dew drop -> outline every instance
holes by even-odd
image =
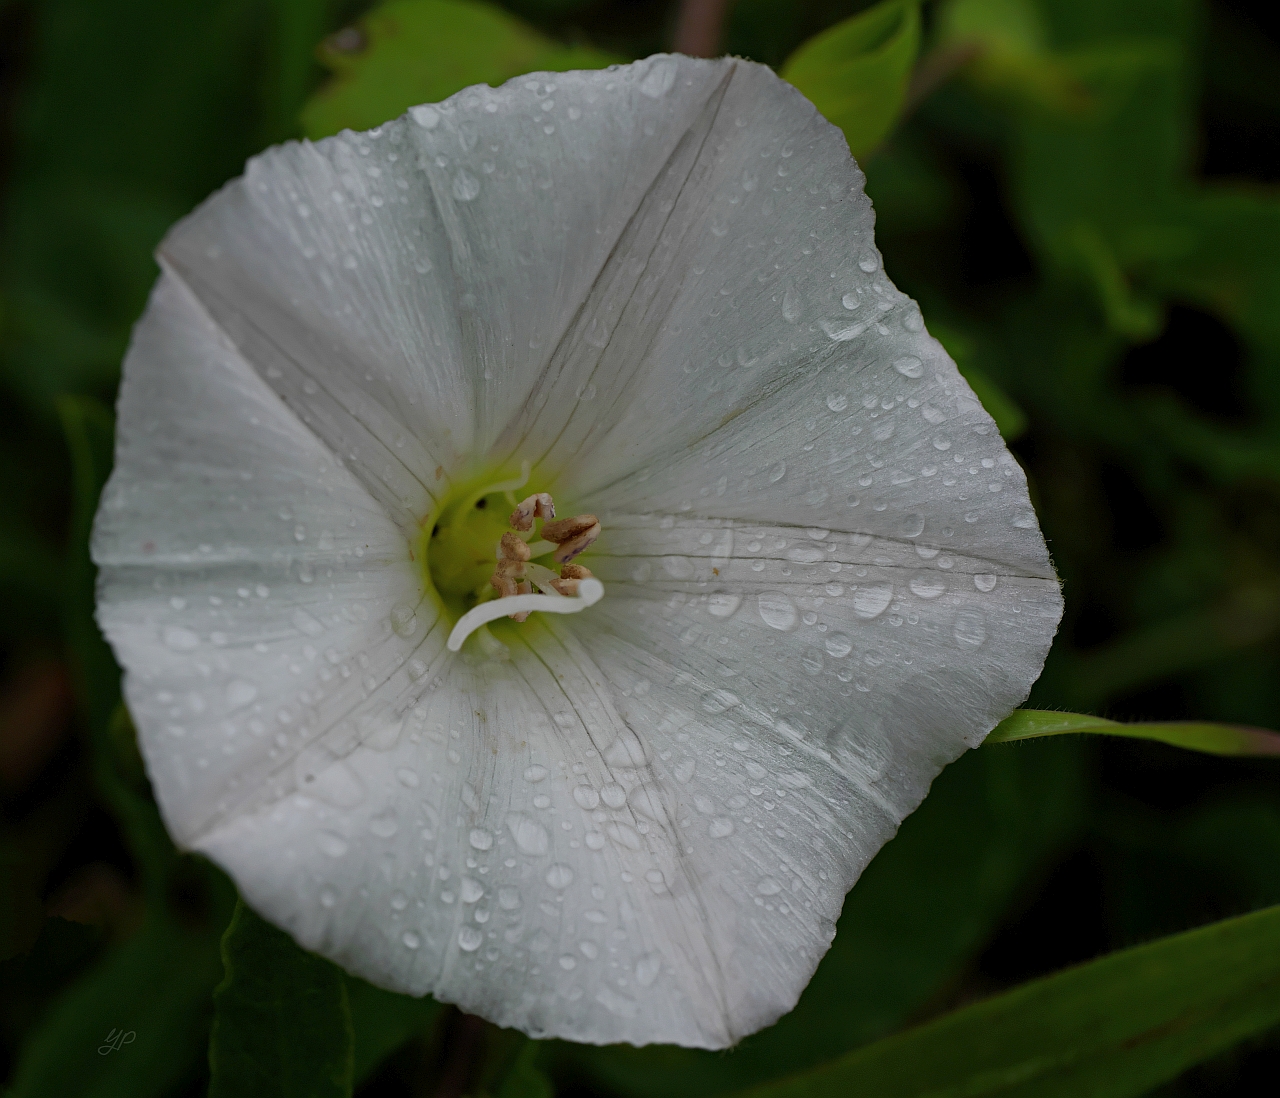
[[[756,890],[762,895],[769,896],[778,894],[781,890],[781,885],[776,881],[770,878],[766,878],[759,883]]]
[[[776,483],[782,479],[786,473],[786,465],[785,461],[779,461],[769,469],[768,478],[770,483]]]
[[[484,887],[473,878],[463,877],[460,882],[459,889],[459,898],[464,903],[474,903],[480,900],[484,894]]]
[[[977,610],[963,610],[957,615],[953,631],[953,635],[961,647],[976,649],[982,645],[986,638],[986,625],[984,616]]]
[[[335,832],[326,830],[320,832],[317,837],[317,842],[321,852],[331,857],[337,858],[345,854],[349,847],[347,840]]]
[[[427,129],[434,129],[440,121],[440,115],[433,107],[424,105],[411,108],[410,115],[414,122]]]
[[[643,783],[635,785],[628,795],[627,802],[634,811],[641,815],[653,820],[660,820],[663,815],[663,808],[658,790],[652,786]]]
[[[974,574],[974,581],[975,587],[980,591],[985,593],[993,590],[997,582],[997,578],[995,574]]]
[[[482,932],[474,927],[464,926],[459,931],[457,939],[459,947],[466,952],[475,952],[483,942]]]
[[[769,626],[780,631],[790,631],[795,629],[798,623],[798,612],[794,603],[783,593],[766,591],[759,594],[757,600],[760,617]]]
[[[455,199],[461,202],[468,202],[476,198],[480,192],[481,186],[480,182],[475,176],[465,169],[460,169],[452,182],[452,193]]]
[[[370,819],[369,828],[372,834],[380,838],[391,838],[398,830],[398,821],[394,808],[389,808]]]
[[[801,299],[794,289],[789,288],[784,292],[782,307],[783,318],[792,323],[799,319],[803,311]]]
[[[225,692],[226,703],[229,710],[235,710],[247,705],[254,701],[258,693],[257,687],[253,684],[243,680],[233,680],[227,684]]]
[[[507,819],[508,829],[519,850],[523,853],[531,855],[544,855],[549,847],[548,833],[541,825],[528,817],[518,813],[511,813]]]
[[[190,630],[180,627],[171,626],[166,628],[163,633],[163,640],[166,646],[175,651],[186,652],[195,649],[200,643],[197,635]]]
[[[657,954],[649,953],[640,958],[636,965],[635,974],[637,982],[643,987],[648,987],[652,985],[659,975],[661,964],[660,958]]]
[[[887,608],[892,600],[893,594],[892,586],[888,584],[879,584],[867,587],[860,587],[854,594],[853,602],[855,614],[860,618],[868,620],[875,618]]]
[[[327,888],[320,893],[320,902],[323,907],[327,908],[331,908],[335,906],[337,901],[337,896],[333,889]]]
[[[573,791],[573,798],[579,807],[588,811],[597,808],[600,802],[600,797],[596,790],[589,785],[577,785]]]
[[[733,834],[735,828],[732,820],[726,817],[720,817],[712,820],[708,828],[708,834],[713,838],[723,838]]]
[[[474,828],[470,830],[469,841],[472,848],[481,851],[487,851],[493,846],[494,836],[487,830],[480,828]]]
[[[943,594],[946,589],[946,584],[944,579],[935,573],[927,572],[921,572],[913,576],[909,583],[909,587],[912,593],[921,598],[928,599],[934,599]]]
[[[554,889],[561,890],[567,887],[574,879],[573,869],[562,863],[555,863],[548,870],[545,877],[547,884]]]
[[[398,635],[404,638],[410,638],[417,629],[418,623],[415,612],[414,607],[408,604],[399,606],[392,610],[390,618],[393,631]]]
[[[904,356],[895,360],[894,365],[895,370],[906,377],[915,379],[921,377],[924,371],[923,362],[916,356]]]
[[[846,409],[848,405],[848,397],[843,393],[835,393],[828,396],[826,403],[829,409],[834,412],[840,412]]]
[[[419,948],[421,941],[420,937],[415,933],[411,931],[405,931],[401,939],[405,947],[411,950],[415,950]]]
[[[548,773],[545,767],[535,764],[525,769],[523,776],[525,781],[532,783],[536,783],[545,779]]]
[[[824,647],[829,655],[836,658],[842,658],[848,655],[852,649],[852,643],[849,637],[842,633],[833,633],[824,640]]]
[[[643,847],[639,834],[627,824],[619,823],[612,823],[607,826],[606,831],[610,839],[620,845],[632,850],[639,850]]]
[[[611,782],[605,785],[601,792],[601,797],[607,806],[614,809],[621,808],[626,802],[626,792],[620,784]]]
[[[737,610],[741,604],[741,597],[735,594],[724,592],[716,592],[707,597],[707,610],[710,615],[717,618],[726,619],[732,616]]]

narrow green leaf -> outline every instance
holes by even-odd
[[[354,1035],[346,985],[340,970],[333,964],[300,948],[288,935],[263,921],[240,901],[223,938],[222,953],[226,976],[214,993],[215,1019],[208,1052],[211,1070],[210,1098],[243,1098],[247,1095],[277,1098],[338,1098],[352,1094]]]
[[[1156,722],[1122,723],[1082,714],[1032,710],[1016,710],[989,734],[984,743],[996,744],[1041,737],[1075,733],[1111,735],[1158,741],[1180,747],[1219,755],[1256,756],[1280,755],[1280,734],[1263,729],[1248,726],[1202,722]]]
[[[398,116],[413,105],[439,102],[465,87],[479,83],[497,85],[525,72],[600,68],[622,59],[585,46],[563,46],[495,7],[462,0],[396,0],[376,8],[353,27],[329,38],[321,49],[321,60],[336,76],[309,101],[302,114],[303,130],[314,140],[346,129],[365,130]]]
[[[793,53],[781,70],[781,76],[807,96],[827,119],[844,131],[854,157],[860,159],[872,152],[890,132],[902,108],[920,41],[920,15],[917,0],[887,0],[816,35]]]
[[[1140,1095],[1217,1052],[1280,1023],[1280,906],[1123,951],[1029,984],[869,1046],[811,1072],[746,1092],[753,1098],[804,1098],[842,1094],[897,1098],[1075,1098],[1125,1098]]]

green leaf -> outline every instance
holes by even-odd
[[[341,971],[330,962],[299,947],[288,934],[268,924],[240,902],[221,942],[226,977],[214,992],[215,1018],[209,1046],[211,1073],[210,1098],[243,1098],[246,1094],[271,1098],[327,1098],[352,1094],[354,1035],[346,985]]]
[[[466,87],[480,83],[497,85],[525,72],[602,68],[621,59],[586,46],[562,46],[494,6],[458,0],[400,0],[377,7],[352,28],[333,36],[322,46],[321,59],[335,74],[334,79],[314,96],[301,113],[306,135],[314,140],[345,129],[366,130],[398,116],[412,106],[440,101]]]
[[[1184,748],[1220,755],[1245,756],[1265,756],[1280,755],[1280,733],[1247,726],[1201,722],[1156,722],[1122,723],[1082,714],[1032,710],[1016,710],[990,733],[984,743],[995,744],[1066,734],[1102,734],[1157,741]]]
[[[150,1098],[185,1091],[198,1077],[207,1039],[211,1008],[210,993],[220,973],[217,940],[209,919],[192,928],[180,925],[164,912],[152,914],[139,932],[111,952],[55,1004],[24,1045],[6,1098]]]
[[[417,998],[380,989],[356,977],[344,974],[354,1033],[354,1081],[358,1084],[378,1066],[384,1058],[417,1034],[425,1033],[435,1022],[443,1010],[441,1005],[430,997]]]
[[[1032,983],[865,1048],[804,1075],[747,1091],[751,1098],[804,1098],[842,1094],[862,1094],[885,1098],[1079,1098],[1123,1098],[1140,1095],[1202,1060],[1280,1022],[1280,910],[1279,906],[1130,949]]]
[[[884,140],[901,112],[920,41],[920,12],[916,0],[886,0],[879,4],[816,35],[792,54],[781,70],[781,76],[807,96],[827,119],[843,130],[855,158],[862,160]]]

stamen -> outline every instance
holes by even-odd
[[[508,615],[517,613],[526,614],[536,611],[566,614],[575,613],[595,604],[604,596],[604,586],[597,578],[579,580],[579,593],[573,597],[556,596],[540,594],[518,594],[481,603],[462,616],[455,625],[446,644],[450,651],[459,651],[468,635],[483,625]]]
[[[570,562],[592,545],[601,532],[601,525],[597,522],[580,535],[570,540],[563,541],[553,555],[553,560],[560,565]]]
[[[510,517],[510,525],[519,531],[525,532],[532,529],[533,521],[535,516],[544,519],[553,519],[555,515],[554,503],[549,493],[541,492],[528,497],[520,503]]]

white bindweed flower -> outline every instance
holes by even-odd
[[[799,94],[758,64],[661,56],[611,71],[541,74],[467,91],[372,131],[274,148],[172,230],[158,252],[163,271],[124,364],[117,463],[95,527],[100,621],[127,672],[125,688],[160,805],[175,840],[225,866],[249,903],[308,946],[383,987],[436,996],[508,1027],[585,1041],[727,1046],[791,1008],[830,943],[847,889],[947,765],[1028,694],[1060,617],[1061,597],[1018,465],[912,302],[888,282],[872,237],[873,211],[842,136]],[[552,507],[579,526],[549,529]]]

